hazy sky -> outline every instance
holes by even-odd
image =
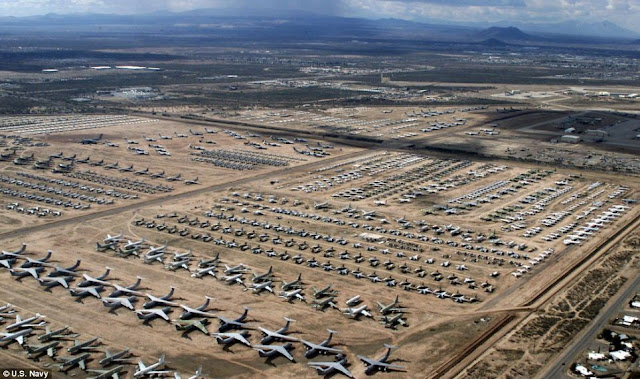
[[[334,15],[377,18],[390,17],[420,21],[431,20],[443,20],[467,22],[493,22],[502,20],[528,22],[555,22],[570,19],[592,22],[608,20],[631,29],[640,30],[636,23],[640,18],[640,0],[0,0],[0,16],[21,16],[50,13],[140,13],[160,10],[183,11],[200,8],[241,8],[245,7],[254,11],[261,9],[299,9]]]

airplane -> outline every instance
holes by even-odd
[[[240,333],[215,333],[213,334],[219,344],[223,344],[228,345],[232,344],[236,342],[239,342],[249,347],[251,347],[250,343],[247,339],[249,332],[245,330]]]
[[[5,327],[5,331],[6,330],[10,332],[15,329],[28,328],[35,326],[43,326],[47,323],[44,320],[37,324],[32,325],[31,323],[45,317],[45,316],[41,315],[38,313],[33,316],[23,320],[18,313],[16,316],[15,322]]]
[[[288,291],[281,291],[279,297],[285,299],[290,302],[291,302],[296,299],[300,299],[299,300],[304,302],[306,301],[303,295],[301,294],[302,290],[303,289],[299,288],[292,291],[286,292]]]
[[[208,296],[205,296],[206,300],[203,304],[195,308],[192,308],[182,304],[179,306],[185,311],[180,315],[180,319],[188,319],[196,315],[200,316],[209,317],[216,317],[216,315],[203,311],[209,306],[210,301],[214,299]]]
[[[7,305],[1,306],[0,307],[0,314],[2,314],[4,315],[16,313],[17,312],[13,309],[13,305],[9,303],[5,304]]]
[[[283,282],[281,286],[281,290],[286,291],[292,289],[297,289],[301,288],[302,281],[300,273],[297,278],[294,280],[290,282]]]
[[[273,269],[271,265],[269,269],[266,273],[262,274],[259,274],[253,273],[253,277],[252,280],[255,284],[256,283],[269,280],[269,279],[272,275],[273,271]]]
[[[328,377],[335,373],[341,373],[349,378],[353,378],[352,373],[344,367],[347,363],[347,357],[339,353],[336,357],[336,361],[332,362],[308,362],[308,365],[313,368],[316,369],[318,374],[323,376]]]
[[[23,267],[13,268],[9,270],[11,276],[14,276],[18,278],[23,278],[29,276],[33,276],[37,281],[39,278],[39,274],[45,271],[44,267],[38,266],[39,267],[21,268]]]
[[[318,309],[322,311],[328,306],[332,307],[332,308],[336,309],[338,308],[336,304],[334,302],[335,298],[336,297],[332,296],[321,300],[314,300],[312,306],[313,308]]]
[[[69,276],[63,277],[58,276],[54,277],[43,277],[38,279],[39,284],[47,288],[44,290],[50,290],[50,288],[54,287],[59,285],[66,289],[70,288],[69,287],[69,282],[73,280],[73,276]]]
[[[359,295],[357,295],[349,299],[345,302],[348,307],[352,307],[352,306],[356,305],[361,302],[361,296]]]
[[[108,297],[102,298],[103,306],[116,309],[120,307],[124,307],[130,310],[135,310],[133,303],[138,300],[136,296],[132,296],[127,298],[113,297]]]
[[[104,166],[105,169],[117,169],[119,166],[119,162],[114,162],[116,163],[109,164]]]
[[[23,329],[16,332],[10,333],[0,333],[0,343],[10,343],[14,340],[18,342],[21,345],[25,344],[24,343],[26,335],[27,336],[33,332],[33,328],[26,328],[28,329]]]
[[[329,333],[328,338],[318,344],[313,343],[305,340],[299,340],[302,342],[306,349],[305,357],[309,359],[313,358],[319,354],[325,355],[330,354],[341,354],[342,350],[328,347],[331,341],[334,334],[338,334],[338,332],[330,329],[326,329]]]
[[[159,375],[163,375],[171,372],[167,370],[155,370],[164,365],[165,361],[165,355],[163,354],[156,363],[146,366],[140,359],[138,362],[138,371],[134,372],[134,377],[147,376]]]
[[[201,366],[196,370],[195,374],[188,378],[189,379],[199,379],[203,377],[202,370],[202,366]],[[180,375],[176,372],[174,372],[174,379],[181,379]]]
[[[195,179],[187,180],[184,181],[184,184],[189,185],[194,185],[199,184],[199,177],[198,179],[197,175]]]
[[[140,248],[146,241],[147,240],[143,237],[141,240],[137,241],[131,241],[129,240],[125,246],[123,246],[122,250],[130,250],[138,248]]]
[[[163,171],[156,173],[151,174],[150,177],[154,179],[163,178],[165,177],[165,172],[163,169]]]
[[[18,250],[11,252],[7,252],[9,251],[2,250],[0,254],[0,258],[5,259],[3,258],[11,257],[18,258],[18,257],[22,258],[23,256],[22,255],[26,250],[27,245],[23,243],[23,244]]]
[[[169,270],[171,271],[175,271],[181,268],[190,271],[189,266],[191,259],[190,257],[181,260],[168,263],[165,267]]]
[[[141,281],[143,278],[137,275],[137,279],[135,283],[127,287],[124,287],[117,284],[113,284],[114,289],[109,295],[109,297],[118,297],[127,294],[138,296],[144,296],[144,294],[135,290],[140,286]]]
[[[76,354],[84,350],[93,350],[97,348],[101,344],[98,337],[94,338],[84,342],[78,342],[78,340],[74,340],[74,345],[68,348],[67,349],[68,352],[72,354]],[[95,345],[93,344],[98,343]]]
[[[103,292],[104,288],[103,286],[95,286],[91,287],[81,287],[69,288],[70,294],[77,297],[81,298],[89,296],[93,296],[99,299],[101,298],[99,292]]]
[[[372,316],[370,312],[368,312],[368,306],[365,304],[357,308],[347,308],[342,310],[344,314],[345,314],[354,319],[356,319],[363,315],[367,317],[371,318]]]
[[[187,320],[181,319],[173,320],[172,323],[176,326],[176,330],[183,331],[187,333],[192,330],[197,329],[206,335],[209,335],[209,331],[206,329],[206,325],[210,324],[208,318],[203,318],[200,320]]]
[[[174,261],[178,261],[192,257],[192,251],[190,250],[184,253],[173,252],[174,260]]]
[[[296,362],[293,356],[289,353],[289,349],[291,349],[292,345],[291,343],[287,343],[283,345],[253,345],[252,348],[258,352],[260,357],[275,358],[278,354],[283,356],[292,362]]]
[[[257,328],[262,332],[264,336],[259,343],[264,344],[269,344],[274,341],[281,341],[285,340],[290,341],[298,341],[298,338],[291,337],[285,334],[288,330],[291,322],[295,322],[295,320],[284,317],[286,323],[283,327],[276,331],[271,331],[267,329],[262,327]]]
[[[195,132],[190,129],[189,130],[189,131],[192,135],[197,136],[201,136],[204,134],[201,132],[197,132],[197,131]]]
[[[238,274],[228,276],[224,276],[222,279],[228,284],[238,283],[246,287],[246,286],[242,279],[243,274],[242,273],[238,273]]]
[[[46,256],[42,258],[38,259],[34,259],[27,257],[21,257],[27,260],[26,261],[19,267],[23,268],[38,267],[40,267],[50,259],[52,255],[52,251],[48,249]]]
[[[44,342],[55,339],[59,339],[74,338],[79,336],[79,334],[73,333],[65,333],[69,330],[69,326],[66,326],[57,330],[53,331],[50,330],[49,326],[45,326],[45,333],[38,336],[38,341]]]
[[[144,134],[143,137],[146,140],[144,141],[151,142],[155,142],[156,140],[157,139],[150,137],[146,137]]]
[[[314,292],[314,296],[316,299],[328,296],[334,296],[338,294],[338,292],[334,290],[331,289],[332,285],[329,285],[319,290],[314,287],[313,288]]]
[[[378,371],[383,371],[385,372],[391,370],[404,371],[404,367],[399,365],[389,364],[387,361],[390,355],[392,349],[396,347],[387,344],[383,345],[388,349],[384,356],[377,360],[358,355],[357,354],[357,358],[361,360],[367,367],[365,371],[366,375],[370,375]]]
[[[191,277],[197,278],[201,278],[206,275],[210,275],[214,277],[215,279],[216,275],[215,270],[218,268],[215,266],[211,266],[209,267],[202,268],[200,269],[196,269],[192,275],[191,273]]]
[[[146,296],[149,300],[149,301],[143,304],[143,307],[148,309],[153,307],[156,305],[162,305],[179,306],[177,303],[169,301],[173,295],[175,290],[174,286],[170,288],[169,294],[159,297],[154,296],[147,293]]]
[[[383,324],[388,328],[395,329],[397,325],[407,326],[407,322],[403,320],[404,314],[405,313],[399,313],[390,318],[387,316],[382,316],[381,320],[381,324]]]
[[[121,172],[132,172],[134,167],[134,166],[132,163],[130,166],[121,168],[118,170]]]
[[[257,283],[253,283],[244,289],[244,291],[252,290],[254,293],[258,294],[265,290],[269,291],[270,293],[274,293],[273,290],[271,281],[267,281],[269,282]],[[237,274],[240,275],[242,274]]]
[[[135,172],[134,171],[134,175],[139,175],[137,176],[145,175],[149,173],[149,169],[147,166],[147,168],[139,170]]]
[[[66,372],[72,368],[77,364],[82,370],[86,370],[86,360],[90,357],[90,353],[84,353],[78,356],[58,357],[57,360],[63,362],[56,365],[61,372]]]
[[[165,252],[161,251],[152,255],[149,251],[143,255],[143,262],[149,264],[154,263],[152,262],[157,261],[164,264],[163,259]]]
[[[59,341],[54,341],[49,343],[41,345],[25,345],[26,350],[28,358],[31,359],[38,357],[46,353],[49,357],[53,358],[60,343]]]
[[[235,266],[230,267],[227,265],[225,265],[225,268],[224,273],[228,275],[229,274],[234,274],[243,273],[247,271],[247,269],[244,264],[240,264]]]
[[[85,280],[78,285],[78,287],[86,287],[92,285],[103,285],[112,286],[112,284],[103,280],[108,277],[111,268],[107,266],[106,269],[105,273],[95,278],[90,276],[87,274],[83,274],[83,276]]]
[[[321,209],[325,209],[329,208],[329,206],[328,202],[318,203],[314,202],[314,209],[318,210]]]
[[[59,266],[54,266],[54,271],[50,272],[48,275],[49,277],[66,276],[75,276],[79,275],[75,271],[79,266],[82,260],[78,259],[75,264],[66,268],[63,268]],[[45,265],[51,267],[51,265],[47,264]]]
[[[104,252],[108,250],[111,250],[116,251],[117,246],[118,242],[116,241],[115,241],[103,244],[96,242],[96,250],[99,252]]]
[[[113,363],[124,363],[129,361],[129,358],[127,358],[131,353],[131,349],[127,348],[121,351],[116,353],[112,353],[105,349],[105,357],[99,361],[99,364],[104,367],[105,367]]]
[[[92,377],[87,378],[89,379],[119,379],[119,372],[123,370],[124,369],[124,365],[120,365],[110,369],[89,369],[85,371],[92,373],[96,373],[99,375]]]
[[[220,257],[218,252],[214,258],[208,260],[200,259],[200,261],[198,263],[198,267],[205,267],[216,266],[219,261]]]
[[[167,314],[171,311],[171,307],[165,307],[161,309],[142,309],[133,311],[137,314],[139,319],[144,320],[144,323],[147,323],[156,318],[161,318],[168,322],[171,322]]]
[[[171,182],[172,181],[177,181],[181,180],[181,173],[180,173],[175,176],[167,177],[166,180]]]
[[[220,324],[219,329],[218,327],[218,332],[223,333],[229,330],[235,329],[239,329],[244,328],[247,324],[243,323],[247,316],[250,308],[244,306],[244,312],[241,316],[234,320],[228,319],[222,316],[217,316],[219,320]]]
[[[205,129],[204,127],[206,133],[211,134],[219,133],[218,132],[218,130],[212,129],[214,130],[209,129],[205,127]]]
[[[379,302],[377,302],[378,308],[379,306],[379,311],[382,315],[386,315],[390,313],[393,313],[401,311],[401,308],[397,308],[396,306],[398,305],[399,301],[399,296],[396,296],[395,300],[391,303],[387,305],[385,305]]]
[[[98,144],[98,142],[102,139],[103,135],[104,134],[100,134],[99,136],[95,138],[91,138],[83,139],[79,142],[82,144],[86,144],[84,145],[91,144]]]

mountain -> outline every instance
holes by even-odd
[[[605,38],[615,38],[628,39],[637,38],[640,34],[625,28],[619,26],[607,20],[600,22],[592,23],[573,20],[569,20],[557,23],[522,23],[510,21],[503,21],[493,24],[502,27],[514,25],[524,31],[530,33],[539,33],[578,36],[586,37],[591,36]]]
[[[519,29],[513,26],[507,27],[494,27],[496,26],[483,30],[482,30],[472,35],[473,39],[484,41],[485,40],[495,40],[504,42],[517,41],[523,42],[539,40],[539,38],[525,33]]]

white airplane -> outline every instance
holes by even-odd
[[[227,333],[213,333],[213,335],[219,343],[222,343],[229,344],[231,339],[235,340],[249,347],[251,347],[251,346],[250,342],[246,339],[245,335],[241,333],[229,332],[225,332]]]
[[[205,296],[205,302],[201,305],[195,308],[190,307],[182,304],[179,306],[185,311],[181,314],[180,319],[186,319],[191,317],[195,315],[206,317],[210,317],[212,318],[217,316],[211,313],[206,312],[205,310],[208,306],[211,300],[215,300],[209,296]]]
[[[46,317],[37,313],[37,314],[33,316],[26,319],[22,320],[19,314],[16,315],[15,322],[5,327],[6,331],[10,331],[14,329],[18,329],[23,327],[40,326],[44,325],[47,322],[43,321],[35,325],[31,325],[31,323],[41,318],[42,318]]]
[[[346,301],[346,305],[349,307],[355,306],[361,302],[361,296],[359,295],[357,295],[351,298]]]
[[[270,293],[274,293],[272,286],[271,288],[272,282],[270,281],[266,282],[257,284],[255,283],[250,284],[250,286],[244,289],[245,291],[250,290],[257,294],[263,292],[261,291],[266,290],[270,292]],[[240,275],[242,274],[237,274]]]
[[[170,372],[169,370],[155,370],[164,365],[165,359],[164,353],[157,362],[151,365],[147,366],[140,360],[138,363],[139,370],[134,373],[134,377],[147,376],[158,375],[162,375],[166,374]]]
[[[215,266],[209,266],[211,267],[206,267],[201,269],[197,269],[192,275],[191,273],[191,277],[197,278],[201,278],[206,275],[209,275],[215,278],[216,276],[215,270],[218,268]]]
[[[175,288],[174,287],[170,287],[170,292],[166,295],[161,297],[157,297],[147,293],[146,297],[150,300],[144,304],[143,305],[144,308],[150,308],[156,305],[160,304],[172,306],[180,306],[177,303],[169,301],[169,300],[172,296],[175,290]]]
[[[235,274],[242,273],[247,271],[247,269],[245,265],[241,263],[235,266],[229,267],[231,266],[225,265],[225,268],[224,273],[228,275],[231,274]]]
[[[279,297],[287,300],[291,302],[292,301],[297,298],[299,300],[304,302],[305,300],[304,296],[301,294],[302,290],[301,288],[295,290],[287,292],[288,291],[281,291]]]
[[[111,236],[109,233],[103,240],[104,243],[120,242],[124,235],[124,234],[123,230],[119,235]]]
[[[10,342],[14,340],[18,342],[21,345],[23,345],[25,341],[25,337],[32,333],[34,329],[28,328],[27,329],[23,329],[13,333],[0,333],[0,343],[6,343]]]
[[[370,318],[372,317],[371,313],[367,310],[368,306],[365,304],[357,308],[349,308],[343,309],[343,313],[354,319],[359,317],[362,315]]]
[[[240,284],[246,287],[246,286],[242,279],[243,274],[241,273],[233,275],[230,276],[226,276],[222,278],[227,284],[231,284],[236,283]]]

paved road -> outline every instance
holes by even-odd
[[[573,362],[573,358],[579,353],[588,348],[596,336],[615,314],[620,310],[621,306],[629,300],[640,288],[640,275],[637,275],[630,283],[626,283],[623,291],[618,293],[613,299],[609,301],[597,316],[587,327],[583,333],[560,353],[551,363],[536,376],[538,378],[568,378],[564,371],[568,370]]]

